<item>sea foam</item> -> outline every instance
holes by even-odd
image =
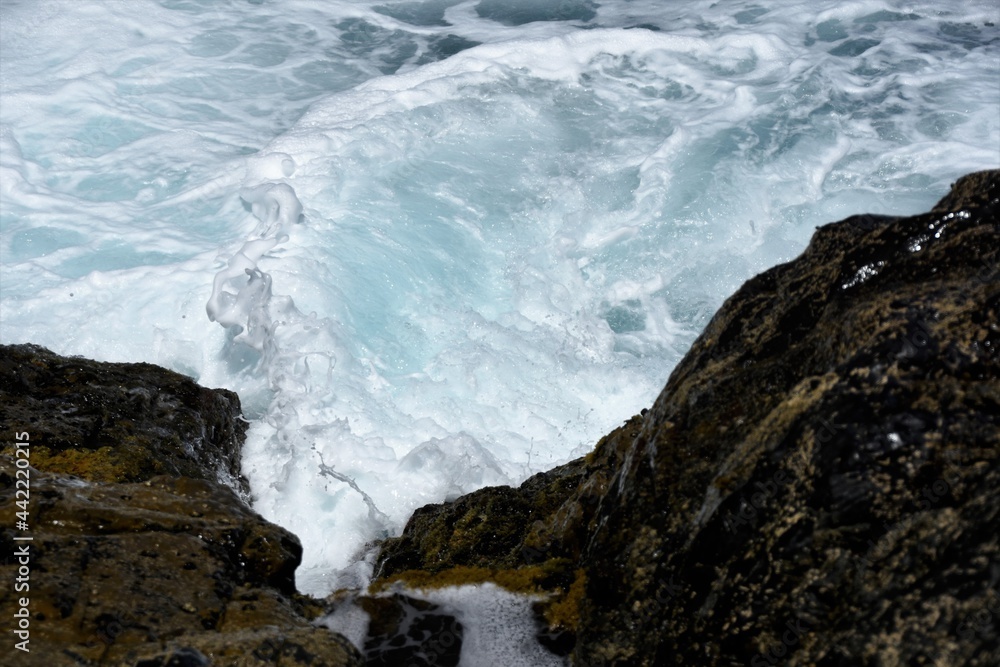
[[[586,452],[602,434],[652,402],[672,368],[726,296],[751,275],[801,252],[816,225],[861,212],[905,214],[927,209],[958,175],[1000,162],[1000,91],[996,86],[998,11],[994,3],[784,2],[778,7],[703,1],[674,6],[651,0],[515,5],[479,1],[218,3],[172,0],[101,4],[40,0],[2,5],[3,103],[0,107],[0,340],[38,342],[61,352],[103,359],[156,362],[239,393],[251,426],[243,460],[258,511],[299,534],[306,550],[298,584],[312,594],[368,582],[374,540],[399,532],[413,509],[488,485],[512,483]]]

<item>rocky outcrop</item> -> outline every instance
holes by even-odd
[[[386,581],[408,572],[413,576],[417,571],[433,574],[461,565],[467,568],[508,569],[547,560],[548,542],[536,538],[534,542],[526,542],[526,531],[529,526],[552,515],[589,476],[599,473],[581,459],[531,477],[518,488],[504,487],[487,487],[447,503],[428,505],[415,511],[400,537],[386,541],[382,546],[375,574],[378,579]]]
[[[345,638],[310,622],[320,605],[296,593],[293,573],[301,560],[301,546],[296,536],[260,518],[224,480],[242,489],[238,463],[244,430],[237,397],[229,392],[201,388],[187,378],[147,364],[104,364],[77,358],[63,358],[36,346],[0,346],[0,514],[5,520],[0,536],[5,556],[0,569],[0,615],[24,635],[7,634],[6,658],[22,666],[102,665],[182,666],[220,665],[361,665],[361,655]],[[10,647],[27,638],[26,652]]]
[[[73,475],[95,482],[139,482],[158,474],[222,480],[246,493],[246,480],[239,474],[239,454],[246,430],[237,395],[229,391],[204,389],[186,377],[151,364],[121,364],[97,363],[77,357],[65,358],[33,345],[4,346],[0,359],[0,435],[10,444],[14,430],[30,432],[32,465],[48,471]]]
[[[0,346],[0,516],[5,516],[0,613],[25,632],[31,652],[14,654],[23,665],[263,665],[458,664],[464,628],[451,610],[404,595],[398,585],[429,587],[489,581],[513,590],[548,596],[536,606],[540,641],[576,665],[994,665],[1000,657],[1000,171],[966,176],[930,213],[911,217],[859,216],[820,228],[801,257],[750,280],[724,305],[674,372],[654,405],[601,440],[590,455],[510,487],[494,487],[417,511],[401,536],[383,543],[374,589],[393,587],[387,595],[344,593],[324,603],[296,594],[293,575],[302,551],[295,536],[263,520],[245,505],[238,461],[244,430],[236,397],[146,364],[104,364],[60,357],[35,346]],[[343,637],[309,621],[327,612],[355,608],[368,614],[365,658]]]
[[[574,575],[549,583],[550,602],[539,610],[545,638],[576,665],[1000,665],[1000,238],[1000,171],[963,177],[930,213],[911,217],[858,216],[819,228],[802,256],[753,278],[724,304],[671,377],[653,407],[603,439],[588,457],[514,489],[485,489],[448,504],[418,510],[400,538],[386,542],[376,570],[384,581],[417,579],[432,572],[436,582],[448,583],[450,571],[524,572],[549,561]]]

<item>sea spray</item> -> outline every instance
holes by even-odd
[[[671,369],[722,301],[746,278],[802,251],[816,225],[861,212],[897,214],[925,210],[961,173],[996,166],[1000,145],[996,72],[998,11],[994,2],[783,1],[779,6],[698,1],[681,6],[645,0],[560,4],[456,2],[198,2],[171,0],[102,4],[38,0],[2,5],[3,96],[0,112],[0,340],[37,342],[64,353],[107,359],[156,362],[239,393],[251,426],[243,463],[259,511],[297,533],[306,547],[298,585],[313,593],[365,582],[373,540],[400,530],[413,509],[488,485],[513,483],[587,451],[602,434],[652,402]]]

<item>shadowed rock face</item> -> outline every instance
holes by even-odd
[[[66,665],[305,665],[342,666],[362,664],[360,654],[341,636],[308,622],[316,604],[295,592],[294,572],[301,560],[301,546],[296,536],[262,519],[219,477],[239,483],[238,461],[244,433],[237,398],[229,392],[203,389],[184,377],[146,364],[103,364],[79,358],[63,358],[35,346],[0,346],[0,516],[6,517],[0,535],[4,556],[0,569],[0,615],[11,620],[29,599],[30,653],[15,650],[12,633],[1,654],[17,665],[50,667]],[[20,572],[22,549],[28,549],[27,575]],[[29,588],[18,591],[12,583],[21,575]],[[28,529],[16,525],[21,511]]]
[[[858,216],[819,228],[802,256],[751,279],[724,304],[673,374],[653,407],[603,439],[588,457],[567,465],[573,475],[538,479],[530,489],[485,489],[448,504],[420,509],[400,539],[385,543],[379,575],[406,578],[405,568],[445,572],[452,566],[520,568],[543,559],[568,559],[580,569],[572,587],[558,587],[545,621],[575,665],[910,665],[1000,665],[1000,171],[964,177],[930,213],[911,217]],[[520,529],[491,509],[503,497],[518,501]],[[497,526],[497,551],[488,551],[491,522]],[[457,518],[480,516],[474,531]]]

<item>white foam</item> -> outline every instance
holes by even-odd
[[[512,483],[587,451],[599,437],[653,400],[672,368],[721,301],[749,276],[801,251],[816,225],[863,211],[904,213],[926,210],[958,175],[998,164],[1000,91],[995,86],[996,3],[788,2],[761,14],[747,3],[600,2],[595,19],[506,25],[478,15],[475,1],[457,3],[442,13],[449,25],[416,25],[374,10],[382,1],[201,4],[175,0],[101,4],[40,0],[5,4],[0,31],[5,66],[0,114],[0,341],[37,341],[61,352],[105,359],[156,362],[239,392],[251,424],[244,462],[260,512],[296,532],[306,545],[300,584],[314,594],[368,577],[371,540],[399,531],[413,509],[491,484]],[[436,41],[453,37],[486,42],[433,63]],[[837,18],[846,36],[822,42],[817,26]],[[882,9],[920,17],[895,23],[866,19]],[[836,49],[859,37],[875,42],[860,53]]]
[[[464,667],[488,667],[499,664],[511,667],[560,667],[565,664],[564,660],[545,650],[536,640],[537,629],[531,607],[540,598],[512,593],[492,584],[482,584],[424,590],[400,589],[402,594],[439,605],[442,613],[452,614],[461,627],[461,643],[460,664]],[[330,616],[322,618],[319,623],[348,637],[362,650],[369,620],[367,614],[350,600],[344,600]],[[452,647],[457,638],[447,629],[424,644],[424,655],[433,654],[436,649],[442,652]],[[430,655],[431,661],[440,656]]]

